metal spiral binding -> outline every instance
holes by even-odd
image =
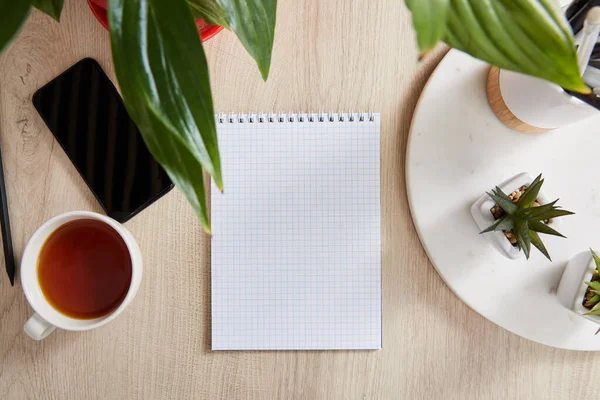
[[[292,112],[286,113],[267,113],[261,112],[259,113],[220,113],[215,116],[217,124],[249,123],[254,124],[297,122],[302,123],[339,122],[363,122],[367,121],[372,122],[375,120],[375,114],[371,112],[365,112],[353,113],[349,112],[337,113],[327,113],[323,112],[311,113]]]

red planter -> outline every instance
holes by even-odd
[[[107,8],[107,0],[91,0],[91,2],[104,9],[105,11]]]
[[[107,0],[87,0],[90,8],[92,12],[98,20],[107,30],[109,29],[106,10],[107,6]],[[220,26],[208,25],[205,21],[201,20],[195,20],[202,41],[206,41],[215,35],[224,28]]]

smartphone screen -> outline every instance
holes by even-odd
[[[79,62],[36,92],[33,97],[34,105],[57,140],[109,216],[120,222],[126,221],[169,191],[174,186],[166,173],[150,154],[136,126],[129,116],[115,87],[96,61],[88,58]]]

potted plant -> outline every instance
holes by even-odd
[[[582,253],[572,258],[567,265],[564,271],[557,290],[557,296],[562,305],[576,313],[600,325],[600,259],[594,250],[590,249],[590,253]]]
[[[223,184],[207,62],[194,20],[200,18],[210,24],[224,27],[233,31],[256,62],[263,79],[267,79],[270,67],[276,19],[276,0],[254,0],[250,2],[230,0],[109,0],[106,3],[115,72],[127,110],[139,129],[150,151],[193,206],[205,230],[210,231],[204,186],[204,171],[209,173],[218,187],[222,189]],[[59,22],[64,0],[20,0],[5,2],[0,37],[0,52],[9,43],[34,7],[44,12]]]
[[[502,122],[513,129],[523,132],[543,132],[598,114],[596,108],[590,106],[587,97],[568,94],[563,89],[582,94],[590,94],[591,90],[583,81],[577,60],[576,47],[571,27],[555,1],[541,0],[499,0],[477,1],[447,0],[404,0],[412,13],[420,50],[424,54],[442,40],[452,47],[465,52],[492,65],[488,79],[488,99],[493,110]],[[580,8],[591,1],[580,0],[572,8]]]
[[[471,213],[482,234],[490,234],[494,247],[512,260],[520,257],[524,254],[529,260],[531,244],[550,260],[551,258],[539,235],[539,233],[565,237],[554,229],[557,224],[559,217],[573,214],[572,212],[560,209],[556,204],[558,200],[550,202],[541,189],[544,182],[541,175],[534,179],[527,173],[522,173],[512,178],[480,198],[471,206]]]

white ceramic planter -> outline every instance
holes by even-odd
[[[540,79],[506,70],[500,70],[500,91],[506,106],[515,117],[527,124],[539,128],[549,130],[558,128],[598,115],[599,111],[582,101],[568,94],[559,86]]]
[[[481,232],[496,222],[490,210],[496,203],[486,194],[485,194],[475,202],[471,208],[471,213]],[[524,256],[524,253],[517,247],[513,246],[501,230],[484,234],[497,250],[510,259],[516,259]],[[504,193],[509,194],[518,189],[523,185],[527,186],[532,183],[534,179],[530,174],[525,172],[517,175],[498,186]],[[546,204],[550,202],[543,191],[541,189],[537,197],[541,204]],[[551,221],[553,226],[558,225],[559,220],[556,219]]]
[[[569,261],[564,271],[557,290],[557,296],[561,304],[568,309],[600,325],[600,317],[585,315],[589,310],[583,306],[583,299],[588,287],[584,281],[590,281],[596,268],[590,251],[577,254]]]

